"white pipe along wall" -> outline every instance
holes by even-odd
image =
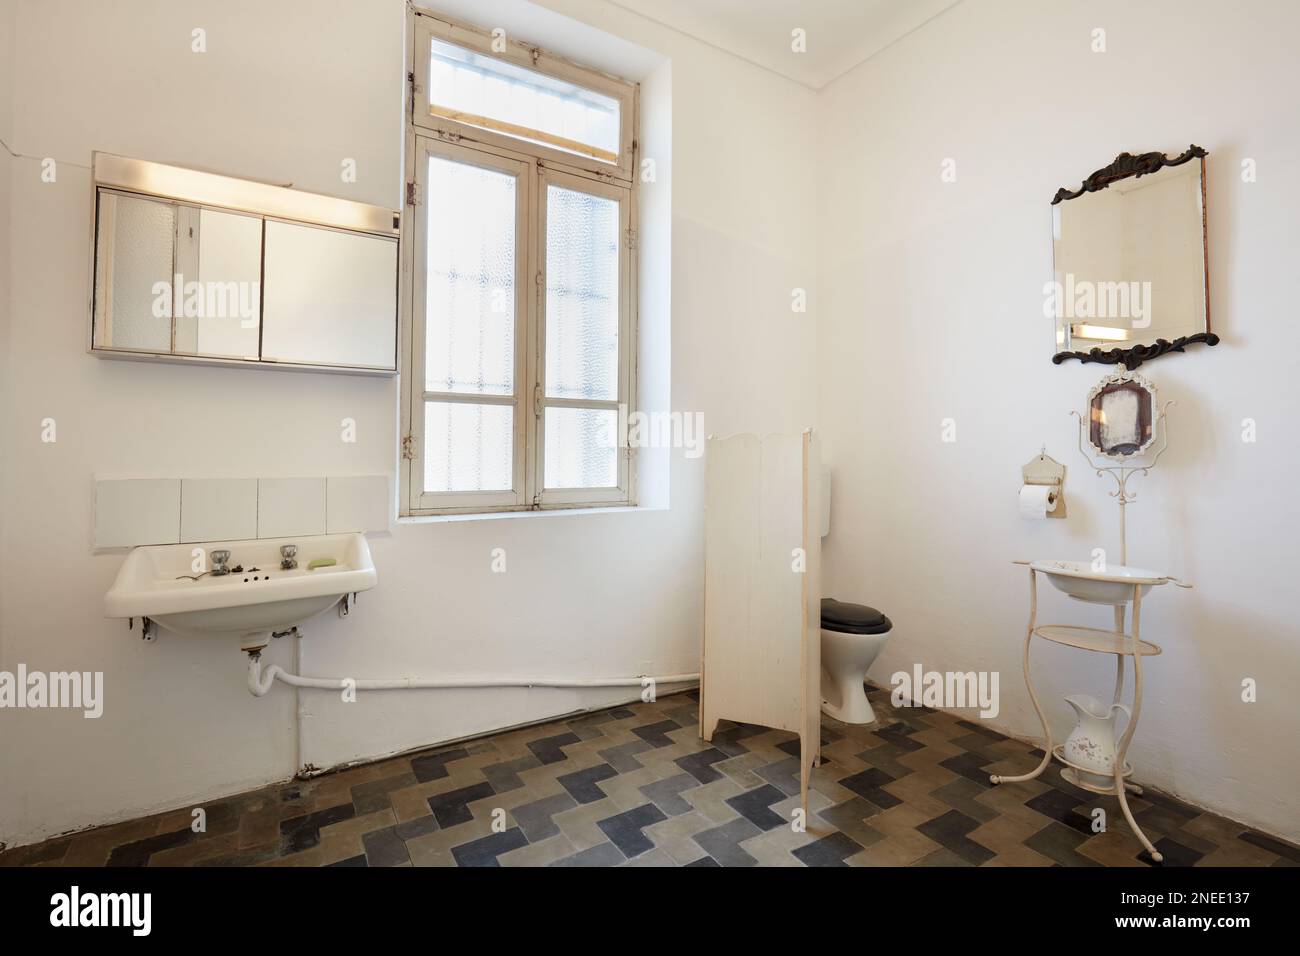
[[[263,671],[260,653],[249,653],[248,670],[249,691],[256,697],[264,697],[277,680],[289,686],[314,689],[368,691],[411,689],[524,688],[541,687],[560,688],[635,687],[645,688],[699,681],[700,673],[610,678],[558,678],[550,677],[526,678],[491,676],[476,678],[428,678],[410,677],[385,679],[363,678],[312,678],[291,673],[274,664]]]

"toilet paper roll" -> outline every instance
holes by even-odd
[[[1056,490],[1054,486],[1046,485],[1023,485],[1019,497],[1019,510],[1022,517],[1037,519],[1044,519],[1048,514],[1056,509],[1057,503]]]

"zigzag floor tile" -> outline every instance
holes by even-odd
[[[195,833],[192,806],[1,852],[0,865],[11,866],[798,866],[1152,866],[1113,800],[1066,784],[1054,766],[1034,781],[992,786],[988,774],[1021,774],[1035,768],[1042,752],[970,720],[919,707],[893,707],[887,693],[868,688],[880,720],[871,726],[849,726],[824,717],[821,764],[814,772],[805,827],[794,827],[799,790],[797,743],[792,734],[724,721],[710,742],[698,737],[698,695],[694,692],[620,706],[277,785],[204,805],[207,830]],[[1300,848],[1150,790],[1130,801],[1134,814],[1165,856],[1164,866],[1293,866],[1300,862]]]

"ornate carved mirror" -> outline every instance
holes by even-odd
[[[1128,459],[1145,451],[1155,439],[1157,422],[1156,407],[1156,388],[1150,381],[1133,372],[1121,371],[1105,377],[1090,390],[1088,399],[1089,415],[1088,435],[1090,443],[1099,454],[1112,459]]]
[[[1204,168],[1207,151],[1195,145],[1174,158],[1159,152],[1119,155],[1112,164],[1091,174],[1077,190],[1059,189],[1052,201],[1053,281],[1047,285],[1047,311],[1056,319],[1055,364],[1069,359],[1123,365],[1132,371],[1148,360],[1195,343],[1214,345],[1220,340],[1209,325],[1206,213]]]

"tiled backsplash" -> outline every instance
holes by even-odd
[[[199,541],[251,539],[258,537],[259,485],[258,479],[181,479],[179,540],[184,542]]]
[[[94,547],[98,549],[187,542],[218,541],[390,530],[393,510],[391,480],[384,475],[342,477],[195,479],[119,479],[95,481]]]
[[[327,527],[327,480],[318,478],[276,478],[258,480],[258,537],[282,537],[307,535],[324,533]],[[337,530],[362,530],[350,528]]]

